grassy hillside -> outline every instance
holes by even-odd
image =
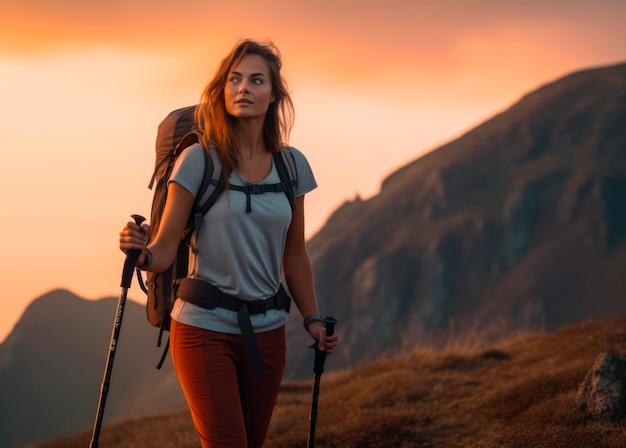
[[[622,447],[626,445],[626,420],[610,424],[599,424],[575,406],[577,389],[599,353],[609,352],[622,357],[626,354],[626,318],[616,320],[586,323],[565,327],[553,333],[521,335],[486,348],[476,341],[454,340],[441,350],[419,348],[400,356],[370,364],[345,373],[325,374],[322,379],[317,430],[317,447],[378,447],[515,448],[527,447],[574,448]],[[164,447],[186,448],[199,446],[187,410],[172,414],[131,421],[104,428],[100,440],[102,448]],[[311,382],[288,382],[283,385],[266,444],[268,448],[300,448],[306,445],[311,397]],[[85,448],[91,435],[85,434],[41,444],[36,448]]]

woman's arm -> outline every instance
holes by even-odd
[[[292,221],[288,231],[283,259],[283,268],[288,288],[302,317],[319,314],[310,260],[306,249],[304,233],[304,195],[296,198],[296,205],[293,212]],[[324,325],[320,322],[311,322],[307,329],[313,339],[317,340],[321,350],[331,353],[337,342],[337,334],[326,337]]]
[[[165,271],[173,262],[183,232],[193,207],[194,197],[189,191],[176,182],[171,182],[168,187],[168,194],[159,229],[156,237],[147,248],[152,253],[152,261],[147,270],[155,272]],[[120,234],[120,249],[126,253],[132,249],[139,249],[143,251],[137,262],[137,266],[142,266],[145,262],[145,250],[150,226],[145,225],[141,227],[129,221]]]

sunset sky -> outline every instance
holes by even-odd
[[[307,155],[321,187],[307,196],[307,236],[313,236],[336,207],[358,195],[365,199],[376,193],[383,178],[401,166],[457,136],[511,105],[529,91],[577,70],[626,61],[626,0],[386,0],[248,1],[181,0],[174,2],[147,0],[111,0],[104,2],[77,0],[0,0],[0,147],[2,151],[1,206],[3,311],[0,315],[0,341],[4,339],[31,300],[55,288],[66,288],[87,299],[118,295],[123,254],[117,249],[117,235],[131,213],[149,214],[152,193],[147,187],[153,168],[156,126],[170,110],[195,103],[219,61],[240,38],[272,39],[283,53],[284,71],[296,107],[296,123],[289,142]],[[142,302],[143,294],[135,284],[128,296]]]

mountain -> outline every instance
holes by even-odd
[[[574,73],[531,92],[513,106],[452,141],[396,171],[383,181],[380,193],[370,199],[349,201],[340,206],[308,244],[322,313],[336,317],[342,341],[330,364],[338,368],[348,368],[364,359],[375,357],[405,342],[425,341],[452,322],[458,328],[494,331],[542,328],[548,330],[592,318],[602,319],[626,313],[626,63]],[[289,333],[292,347],[307,344],[297,323],[292,322]],[[300,378],[309,367],[294,366],[288,374]]]
[[[91,427],[94,421],[117,303],[115,297],[93,301],[83,300],[66,290],[55,290],[33,301],[26,310],[12,332],[0,346],[0,446],[10,448],[49,439],[54,436],[75,432]],[[147,323],[144,306],[127,300],[104,416],[104,424],[150,414],[156,414],[186,406],[169,360],[160,372],[155,369],[162,350],[156,347],[157,330]]]

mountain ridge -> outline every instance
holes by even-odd
[[[367,351],[399,343],[402,336],[418,329],[417,340],[446,326],[450,319],[488,324],[502,318],[515,327],[552,328],[588,317],[606,318],[607,313],[626,312],[619,298],[626,290],[617,267],[626,262],[624,246],[626,231],[626,155],[623,149],[626,143],[626,63],[571,74],[524,95],[520,101],[464,134],[397,170],[383,181],[380,193],[366,200],[346,201],[329,219],[324,227],[308,243],[323,311],[339,318],[344,336],[351,342],[334,359],[344,367]],[[572,293],[572,303],[562,302],[557,287],[578,282],[564,293]],[[592,289],[605,292],[594,298]],[[509,308],[499,312],[499,302]],[[566,258],[548,248],[557,248]]]

